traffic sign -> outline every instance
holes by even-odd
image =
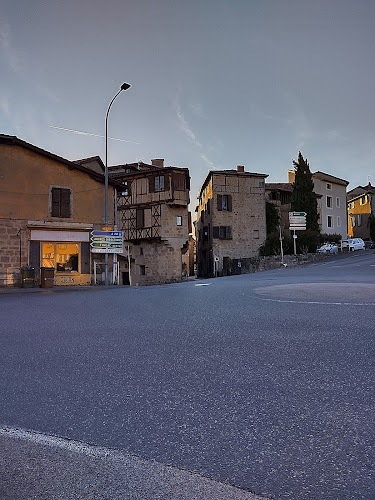
[[[91,232],[91,243],[90,243],[93,253],[123,253],[123,231],[105,231],[95,230]]]
[[[306,212],[289,212],[289,218],[295,216],[299,217],[304,216],[306,216]]]

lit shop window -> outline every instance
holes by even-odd
[[[78,272],[79,250],[79,244],[75,243],[56,243],[42,242],[42,267],[54,267],[57,272]]]

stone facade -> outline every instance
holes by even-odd
[[[179,282],[183,277],[182,255],[188,251],[189,233],[191,233],[191,222],[188,210],[189,199],[190,179],[188,169],[173,167],[164,167],[164,159],[152,160],[152,164],[137,163],[110,167],[110,177],[123,184],[123,191],[119,190],[117,201],[117,227],[124,232],[124,243],[126,251],[123,255],[119,256],[120,272],[123,284],[138,286]]]
[[[254,257],[258,255],[259,248],[266,238],[265,189],[265,182],[266,174],[261,174],[245,172],[243,167],[239,166],[236,170],[210,171],[200,190],[196,227],[197,235],[197,267],[198,275],[203,277],[221,275],[225,272],[228,259],[241,259]]]

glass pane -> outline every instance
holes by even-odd
[[[79,256],[78,244],[72,243],[60,243],[56,245],[56,266],[57,271],[62,272],[78,272],[78,254]]]
[[[42,267],[55,267],[54,250],[54,244],[52,243],[47,243],[43,242],[42,245]]]

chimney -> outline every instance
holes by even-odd
[[[164,166],[164,159],[152,159],[151,162],[152,166],[159,168],[163,168]]]
[[[237,172],[242,172],[243,174],[244,170],[244,165],[237,165]]]

